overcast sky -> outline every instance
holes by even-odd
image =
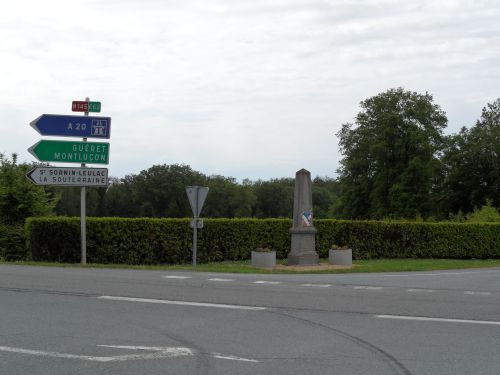
[[[500,0],[462,0],[197,0],[18,0],[2,2],[0,15],[0,153],[18,153],[21,161],[35,161],[26,149],[42,138],[28,123],[43,113],[71,114],[71,101],[89,98],[103,103],[101,115],[112,116],[109,174],[118,177],[139,172],[156,164],[184,163],[201,172],[254,180],[294,176],[297,170],[305,168],[315,175],[334,177],[340,157],[336,134],[342,123],[351,122],[359,109],[359,102],[388,89],[401,86],[408,90],[432,94],[449,118],[447,133],[457,132],[462,126],[471,127],[479,117],[484,106],[500,96]]]

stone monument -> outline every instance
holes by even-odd
[[[317,230],[313,225],[312,198],[312,185],[310,172],[304,169],[302,169],[296,173],[294,197],[293,226],[290,230],[291,236],[291,250],[288,255],[288,265],[315,265],[319,264],[319,257],[315,249],[315,235]]]

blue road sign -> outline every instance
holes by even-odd
[[[42,135],[49,136],[73,137],[92,138],[110,139],[110,135],[111,117],[81,116],[44,114],[39,117],[30,123],[31,126]]]

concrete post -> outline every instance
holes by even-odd
[[[288,265],[315,265],[319,264],[319,257],[315,249],[315,235],[317,230],[313,225],[312,200],[312,185],[310,172],[304,169],[302,169],[296,172],[294,199],[293,226],[290,230],[291,236],[291,250],[288,255]]]

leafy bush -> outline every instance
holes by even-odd
[[[316,237],[316,249],[321,257],[326,258],[332,243],[348,244],[353,250],[353,257],[357,259],[380,258],[500,258],[500,224],[490,223],[440,223],[361,221],[316,220],[315,225],[318,230]],[[189,227],[189,219],[153,219],[87,218],[87,261],[93,263],[159,264],[189,263],[192,256],[192,231]],[[289,230],[292,225],[291,219],[204,219],[204,229],[198,231],[198,262],[211,262],[227,260],[248,260],[253,249],[264,243],[277,252],[277,258],[286,258],[290,248],[290,237]],[[28,218],[27,225],[28,241],[33,260],[76,263],[80,261],[80,224],[78,218],[48,218]]]
[[[485,205],[484,205],[479,209],[475,208],[473,212],[467,215],[467,221],[472,222],[500,222],[500,214],[496,208],[492,206],[492,200],[487,200]]]
[[[27,249],[25,245],[25,239],[23,227],[19,226],[5,225],[0,224],[0,260],[13,261],[24,260],[28,260],[28,254]]]
[[[13,154],[10,160],[0,152],[0,223],[8,225],[15,225],[22,226],[26,218],[30,216],[47,216],[52,214],[54,208],[58,198],[52,198],[44,191],[43,187],[33,184],[26,178],[26,174],[32,166],[25,163],[21,164],[17,164],[17,155]]]

